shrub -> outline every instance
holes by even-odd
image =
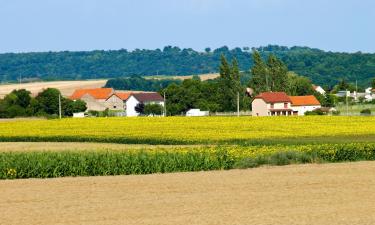
[[[369,109],[364,109],[360,111],[360,114],[363,115],[371,115],[371,110]]]
[[[305,112],[305,115],[324,115],[325,113],[320,109],[315,109],[317,110],[309,111]]]

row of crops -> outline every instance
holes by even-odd
[[[33,178],[46,178],[72,176],[89,176],[112,175],[141,174],[210,170],[219,170],[255,167],[263,165],[285,165],[295,163],[310,163],[350,161],[375,159],[375,143],[355,143],[353,144],[330,144],[296,145],[254,146],[203,146],[190,148],[186,147],[178,147],[165,149],[145,150],[115,151],[54,151],[32,152],[0,152],[0,179]]]
[[[375,117],[271,117],[266,118],[236,117],[214,117],[194,118],[178,117],[156,118],[94,118],[51,120],[35,120],[0,122],[0,141],[36,141],[43,142],[47,141],[58,142],[104,142],[134,144],[166,144],[170,145],[183,144],[231,144],[240,145],[289,143],[304,143],[310,140],[310,143],[322,143],[330,141],[340,143],[354,141],[361,139],[371,142],[375,142]]]

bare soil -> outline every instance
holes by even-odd
[[[256,169],[186,173],[129,176],[15,180],[0,181],[0,224],[11,224],[44,225],[62,224],[66,225],[87,224],[113,225],[117,224],[144,225],[156,224],[165,225],[185,224],[194,225],[245,225],[252,224],[311,225],[320,224],[338,225],[375,224],[375,162],[310,165],[298,165],[279,167],[265,167]]]
[[[88,80],[86,81],[65,81],[43,82],[36,82],[30,83],[14,84],[0,85],[0,98],[2,98],[6,95],[8,94],[15,89],[25,89],[30,91],[34,96],[36,95],[44,89],[49,88],[55,88],[60,90],[63,96],[71,96],[76,89],[89,88],[99,88],[104,86],[107,80]]]

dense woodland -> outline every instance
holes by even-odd
[[[163,49],[149,50],[137,49],[133,51],[122,50],[106,51],[72,52],[67,51],[61,52],[26,53],[12,53],[0,54],[0,82],[14,82],[21,78],[24,82],[29,79],[56,80],[71,80],[105,78],[114,78],[135,75],[187,75],[217,72],[221,54],[230,60],[236,57],[240,71],[248,71],[253,65],[252,50],[257,50],[265,60],[271,53],[281,59],[287,66],[288,70],[307,77],[317,84],[328,87],[336,84],[339,80],[344,79],[354,84],[355,80],[363,87],[370,84],[370,80],[375,74],[375,54],[355,53],[342,53],[326,52],[321,50],[304,47],[285,47],[272,45],[255,49],[243,48],[230,49],[226,46],[213,50],[208,48],[203,52],[199,52],[192,49],[184,49],[168,46]]]

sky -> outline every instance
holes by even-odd
[[[256,47],[274,44],[289,46],[307,46],[335,52],[375,52],[375,0],[0,0],[0,52],[18,52],[102,50],[132,49],[155,49],[170,45],[182,48],[192,48],[200,51],[207,47],[216,48],[226,45],[231,48],[238,47]]]

